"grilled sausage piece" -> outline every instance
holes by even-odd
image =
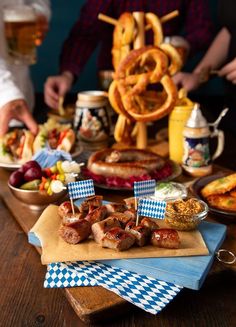
[[[72,213],[72,207],[70,201],[66,201],[62,203],[61,203],[59,207],[58,208],[58,213],[61,218],[63,218],[64,215],[70,213]],[[74,205],[74,209],[77,214],[79,212],[79,208],[78,207]]]
[[[125,212],[123,211],[127,210],[127,206],[125,204],[119,203],[109,203],[107,204],[106,205],[107,211],[109,215],[114,212]]]
[[[106,206],[101,206],[89,212],[85,218],[92,226],[95,222],[101,221],[105,218],[107,214],[107,210]]]
[[[106,247],[112,249],[118,250],[119,251],[123,251],[129,249],[135,242],[135,237],[129,233],[125,231],[119,227],[116,227],[109,229],[105,234],[101,241],[102,247]]]
[[[176,249],[180,247],[180,240],[179,235],[177,231],[173,229],[169,229],[165,228],[167,229],[157,229],[152,232],[151,240],[151,244],[155,246],[163,248]]]
[[[84,214],[79,212],[75,212],[75,214],[74,214],[71,212],[68,213],[63,216],[62,221],[63,225],[68,226],[70,226],[85,218],[85,215]]]
[[[72,244],[76,244],[88,238],[91,232],[91,226],[89,222],[84,219],[70,226],[66,226],[62,225],[61,226],[59,230],[59,234],[63,239],[65,241],[68,243]]]
[[[138,225],[136,226],[134,221],[129,221],[124,230],[132,234],[135,238],[135,243],[139,246],[141,247],[148,243],[150,236],[151,232],[149,228],[145,226],[141,225]]]
[[[110,216],[110,217],[114,217],[115,218],[120,222],[122,228],[126,226],[125,225],[133,218],[131,218],[127,215],[125,213],[119,212],[113,212],[115,213],[111,213]]]
[[[102,204],[103,196],[98,195],[94,195],[89,197],[80,204],[80,208],[79,206],[81,212],[86,212],[87,214],[90,210],[90,208],[92,208],[94,209],[101,206]]]
[[[97,243],[101,243],[101,241],[105,234],[110,228],[115,227],[120,227],[120,222],[114,217],[109,217],[101,221],[97,222],[92,225],[92,232],[94,239]]]
[[[160,228],[159,227],[159,225],[153,220],[147,217],[144,217],[141,221],[141,223],[140,224],[147,227],[152,231],[152,230]]]

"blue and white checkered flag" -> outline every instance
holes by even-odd
[[[101,286],[115,293],[121,297],[144,310],[153,314],[157,314],[159,312],[181,291],[182,287],[177,285],[159,280],[132,272],[115,267],[111,267],[104,264],[92,261],[80,261],[72,263],[73,262],[51,264],[49,265],[44,284],[44,287],[50,288],[61,287],[88,286]]]
[[[154,195],[155,192],[156,182],[153,178],[152,180],[148,180],[144,181],[134,182],[134,197],[138,198],[150,195]]]
[[[159,201],[151,199],[145,198],[144,199],[140,199],[138,203],[138,214],[141,216],[145,216],[153,218],[162,219],[164,219],[165,215],[166,203],[165,201]]]
[[[95,194],[94,185],[92,178],[87,180],[85,180],[73,182],[68,183],[68,190],[70,199],[74,199],[81,198],[93,195]]]

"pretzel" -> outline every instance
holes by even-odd
[[[147,24],[145,25],[150,25],[152,30],[153,30],[154,36],[154,40],[153,44],[156,46],[159,46],[163,41],[163,36],[162,25],[159,19],[155,14],[151,13],[146,13],[145,16],[146,22]]]
[[[169,76],[166,75],[168,68],[168,58],[166,54],[157,47],[149,46],[136,50],[132,50],[129,54],[120,64],[114,76],[115,81],[111,89],[108,90],[112,92],[114,96],[116,105],[121,101],[123,106],[119,106],[119,110],[124,114],[124,109],[128,114],[128,115],[137,121],[145,122],[159,119],[168,114],[173,107],[177,97],[177,91],[174,84]],[[159,82],[163,86],[164,92],[160,93],[147,91],[147,85]],[[113,92],[114,85],[118,85],[115,93]],[[152,96],[150,100],[150,95]]]
[[[117,69],[121,60],[127,56],[131,49],[132,42],[133,42],[137,33],[135,20],[132,14],[133,13],[125,12],[119,18],[114,30],[113,35],[112,61],[114,69]],[[154,45],[159,46],[163,41],[163,36],[162,25],[160,20],[155,14],[151,13],[145,13],[146,26],[150,26],[153,31],[154,39]]]
[[[120,16],[113,33],[113,38],[112,59],[113,66],[116,70],[121,60],[128,54],[130,50],[130,46],[134,38],[135,34],[135,21],[133,16],[132,13],[126,12]]]
[[[183,61],[179,52],[175,47],[170,44],[166,43],[162,43],[160,46],[161,49],[166,53],[169,58],[169,66],[168,70],[170,75],[172,76],[177,72],[180,70],[183,65]]]

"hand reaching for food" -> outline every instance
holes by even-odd
[[[71,88],[73,81],[74,78],[71,72],[65,71],[67,72],[64,72],[60,75],[49,77],[46,82],[44,88],[44,96],[46,104],[50,107],[54,109],[58,109],[59,105],[59,101],[60,97],[64,97],[66,94]]]
[[[31,114],[25,101],[26,100],[20,99],[16,99],[18,100],[11,101],[4,105],[0,110],[0,136],[2,136],[7,133],[8,129],[8,126],[11,119],[16,119],[24,123],[28,128],[34,135],[36,134],[38,130],[38,126]]]

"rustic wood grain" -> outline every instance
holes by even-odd
[[[96,326],[163,326],[171,327],[180,326],[203,326],[230,327],[236,325],[235,301],[236,297],[236,277],[235,268],[216,263],[209,276],[200,291],[194,291],[185,289],[158,315],[154,316],[134,307],[113,293],[99,287],[74,288],[61,291],[57,289],[43,289],[43,282],[45,274],[45,267],[40,264],[40,258],[32,246],[28,244],[26,236],[21,229],[27,232],[34,224],[40,213],[32,210],[12,197],[6,183],[10,172],[0,169],[0,195],[4,200],[6,207],[0,201],[0,218],[1,226],[0,235],[1,243],[0,254],[1,258],[0,273],[1,279],[0,283],[1,289],[1,296],[0,325],[4,322],[3,326],[59,326],[86,326],[78,317],[79,316],[85,323]],[[236,224],[228,224],[228,237],[223,246],[236,252]],[[118,200],[121,195],[116,193],[109,192],[105,199],[112,200]],[[13,221],[13,217],[17,220],[21,228]],[[99,194],[107,192],[99,190]]]

